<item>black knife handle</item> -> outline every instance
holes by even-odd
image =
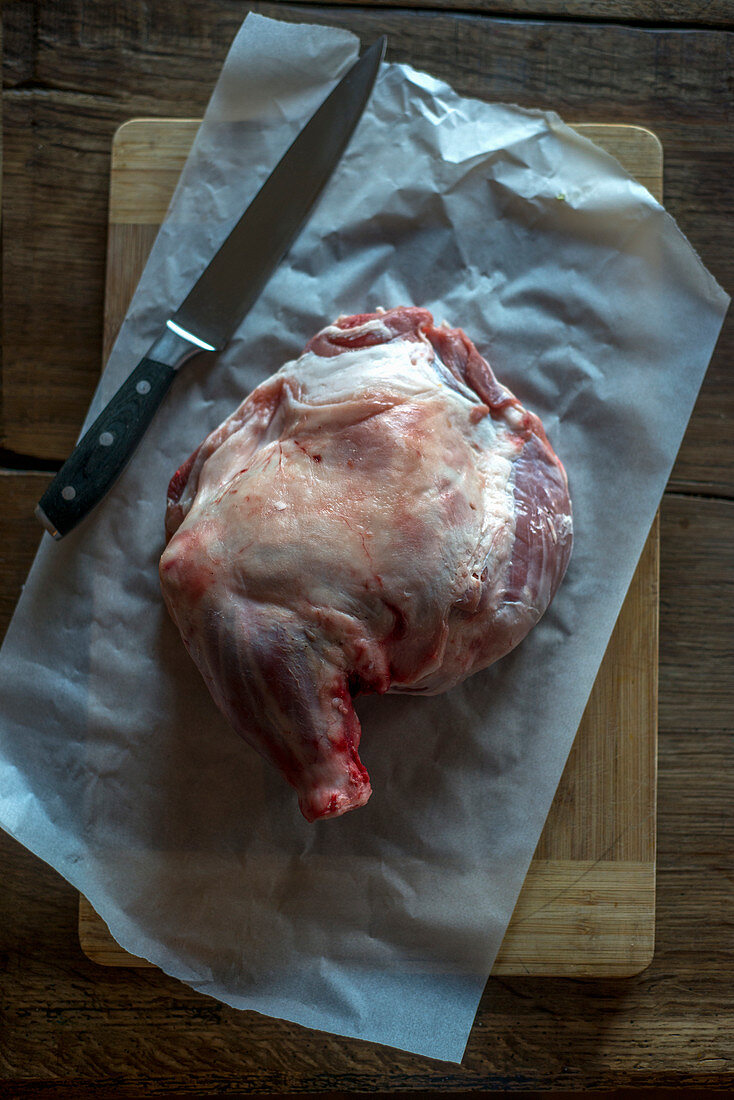
[[[36,510],[38,517],[55,538],[61,538],[74,528],[101,500],[126,465],[149,425],[177,373],[173,367],[145,356],[125,381],[85,434],[42,497]]]

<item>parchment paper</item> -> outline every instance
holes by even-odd
[[[549,114],[467,100],[425,73],[385,64],[369,108],[313,217],[225,353],[195,361],[181,374],[130,466],[102,506],[60,545],[45,536],[0,657],[0,824],[84,892],[123,946],[227,1004],[445,1059],[460,1060],[477,1005],[532,856],[587,698],[664,487],[729,301],[661,207],[612,159]],[[367,807],[337,820],[308,825],[300,816],[293,793],[221,719],[162,607],[157,578],[167,480],[193,447],[262,379],[298,353],[307,339],[335,315],[400,304],[422,305],[468,332],[505,382],[540,416],[569,473],[575,515],[576,545],[567,579],[545,619],[510,657],[442,698],[376,697],[359,702],[363,755],[375,792]],[[88,422],[129,372],[302,124],[357,55],[358,42],[344,31],[276,23],[250,14],[233,45],[191,156],[99,388]]]

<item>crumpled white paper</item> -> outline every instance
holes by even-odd
[[[615,161],[549,114],[460,98],[444,83],[403,65],[385,65],[356,134],[305,230],[218,362],[204,355],[182,372],[130,466],[95,514],[59,545],[45,535],[0,659],[0,824],[85,893],[123,947],[231,1005],[449,1060],[460,1060],[478,1003],[543,825],[587,698],[664,487],[726,311],[727,300],[663,209]],[[190,451],[258,382],[300,351],[307,338],[337,315],[399,304],[419,304],[466,330],[505,382],[540,416],[569,473],[575,515],[576,545],[567,579],[545,619],[510,657],[443,697],[360,700],[362,754],[375,790],[369,805],[341,819],[309,825],[300,817],[293,791],[226,727],[161,605],[157,575],[167,480]],[[358,42],[344,31],[277,23],[250,14],[233,44],[186,168],[89,414],[88,423],[138,360],[303,123],[357,55]]]

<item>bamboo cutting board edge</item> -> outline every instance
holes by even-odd
[[[494,967],[493,974],[582,977],[627,977],[638,973],[650,963],[654,950],[658,572],[659,568],[659,522],[656,518],[602,665],[543,834]],[[110,193],[110,226],[105,307],[105,361],[201,120],[135,119],[121,125],[114,138]],[[578,131],[605,147],[658,198],[662,197],[662,148],[655,134],[642,127],[603,124],[577,126]],[[121,949],[84,896],[79,899],[79,941],[89,959],[105,966],[153,967]]]

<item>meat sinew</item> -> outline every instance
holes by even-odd
[[[372,790],[358,753],[361,730],[352,702],[357,693],[440,693],[497,660],[518,644],[543,614],[563,578],[571,552],[572,522],[566,475],[539,422],[497,379],[463,331],[435,325],[428,310],[405,308],[340,318],[310,341],[303,354],[255,389],[234,413],[204,441],[170,481],[166,526],[169,540],[159,568],[166,604],[216,703],[237,731],[284,775],[297,792],[301,811],[309,821],[339,815],[366,802]]]

